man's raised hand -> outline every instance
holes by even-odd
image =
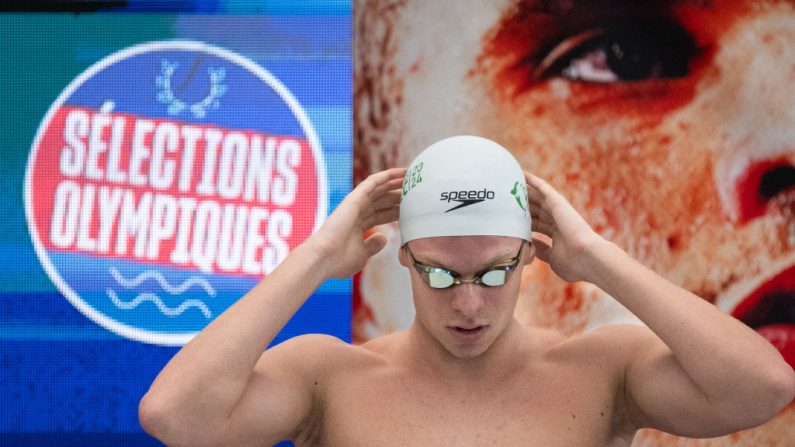
[[[328,277],[339,278],[349,277],[361,269],[369,257],[381,250],[386,245],[386,237],[378,232],[371,234],[365,239],[364,235],[365,231],[375,226],[394,221],[398,219],[402,180],[406,172],[406,168],[394,168],[370,175],[348,194],[317,232],[308,239],[307,243],[317,248],[323,257]]]
[[[547,236],[545,238],[534,235],[533,240],[538,257],[549,264],[555,273],[563,279],[570,282],[587,279],[582,267],[582,257],[587,249],[594,243],[603,240],[599,235],[594,232],[588,224],[563,196],[545,181],[525,171],[525,177],[528,187],[528,198],[530,211],[532,218],[532,231]]]

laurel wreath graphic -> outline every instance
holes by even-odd
[[[161,62],[161,75],[157,76],[156,83],[159,88],[157,98],[159,102],[167,105],[167,111],[169,115],[178,115],[188,107],[194,117],[198,119],[203,118],[207,115],[207,111],[211,109],[218,109],[220,105],[219,99],[226,91],[228,87],[221,82],[225,79],[225,70],[223,67],[219,68],[208,68],[208,72],[210,81],[210,89],[208,95],[201,100],[197,102],[192,103],[188,106],[185,101],[180,100],[175,94],[172,88],[172,76],[180,64],[177,62],[172,63],[164,59]]]

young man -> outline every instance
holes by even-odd
[[[379,172],[360,183],[314,235],[287,257],[281,266],[183,348],[162,371],[141,403],[140,416],[144,429],[169,445],[269,445],[287,437],[299,445],[362,446],[475,446],[484,445],[605,446],[629,445],[637,428],[652,427],[691,437],[717,436],[759,424],[773,416],[795,396],[795,375],[776,350],[756,333],[698,297],[665,281],[593,231],[568,202],[545,182],[523,171],[513,157],[499,145],[483,138],[464,136],[442,140],[421,153],[408,168]],[[326,336],[306,335],[264,350],[296,310],[325,279],[350,276],[387,243],[380,232],[364,237],[369,228],[399,219],[403,245],[398,259],[410,271],[416,316],[411,328],[355,347]],[[520,324],[513,317],[518,295],[521,268],[537,256],[566,281],[588,281],[605,290],[649,326],[616,326],[573,338]]]

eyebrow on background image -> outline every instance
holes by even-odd
[[[629,20],[633,18],[642,18],[662,20],[673,20],[674,8],[685,6],[707,9],[713,7],[712,0],[545,0],[513,0],[503,13],[497,31],[506,26],[529,25],[539,25],[542,29],[532,29],[532,33],[527,33],[527,37],[537,36],[539,41],[544,41],[562,32],[571,32],[589,26],[620,20]]]
[[[581,8],[598,8],[604,10],[637,6],[642,8],[684,5],[698,7],[709,7],[713,6],[713,0],[645,0],[641,1],[635,0],[516,0],[511,4],[511,8],[520,8],[525,11],[530,12],[553,14],[571,12]]]
[[[483,37],[481,53],[476,61],[481,71],[502,87],[506,96],[517,97],[535,85],[541,83],[564,62],[565,57],[592,40],[633,29],[642,32],[653,38],[650,42],[665,46],[681,46],[682,53],[693,54],[697,53],[686,24],[681,21],[683,9],[696,9],[706,14],[715,8],[711,0],[513,0]]]

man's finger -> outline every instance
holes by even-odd
[[[558,196],[562,197],[559,192],[544,180],[526,171],[524,171],[525,177],[528,187],[528,198],[532,195],[534,200],[541,202],[543,202],[551,196]]]
[[[379,184],[370,194],[371,197],[375,197],[387,191],[395,190],[400,191],[402,190],[403,177],[400,176],[389,179],[383,183]]]
[[[392,190],[394,191],[389,191],[373,202],[363,205],[363,209],[361,215],[363,221],[370,219],[372,215],[384,209],[399,207],[400,201],[400,190]]]
[[[389,195],[385,195],[378,200],[377,201],[368,203],[362,207],[360,214],[360,218],[364,221],[371,218],[375,214],[385,209],[399,208],[400,201],[397,192],[394,192]]]
[[[549,221],[553,221],[552,215],[548,209],[530,203],[529,211],[531,216],[533,220],[541,219]]]
[[[374,255],[384,248],[387,242],[387,238],[383,233],[379,232],[375,232],[369,236],[364,240],[365,247],[368,257]]]
[[[542,192],[533,186],[528,183],[527,187],[528,197],[529,202],[539,203],[543,203],[545,198]]]
[[[402,182],[402,178],[405,176],[406,168],[393,168],[372,174],[359,184],[356,189],[362,188],[360,189],[368,196],[381,186],[393,180],[401,179],[400,182]],[[395,189],[395,187],[386,187],[389,189]]]
[[[549,254],[552,248],[550,243],[543,239],[536,236],[532,236],[532,242],[535,247],[535,252],[538,257],[539,258],[544,261],[547,262],[549,258]]]
[[[540,233],[552,237],[556,227],[553,225],[540,219],[537,221],[533,221],[531,227],[532,231]]]
[[[383,192],[379,197],[373,197],[372,208],[377,209],[386,208],[384,207],[399,205],[401,197],[401,189],[394,189],[392,190]]]
[[[544,193],[548,192],[546,190],[549,185],[547,182],[531,173],[528,171],[523,171],[527,184],[540,191]]]
[[[395,206],[379,210],[368,216],[362,221],[362,228],[367,229],[371,228],[375,226],[395,221],[398,220],[400,208]]]
[[[367,208],[374,198],[378,197],[385,191],[397,189],[402,182],[402,179],[405,175],[406,168],[394,168],[378,172],[371,175],[357,185],[343,200],[343,202],[350,202],[360,209],[359,213],[362,215],[362,210]]]

